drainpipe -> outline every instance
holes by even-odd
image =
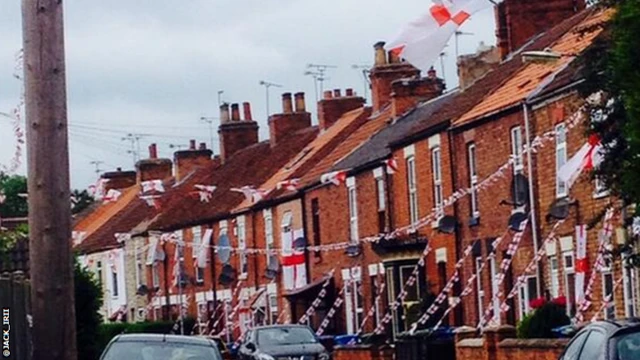
[[[254,264],[254,286],[256,291],[260,290],[259,289],[259,272],[258,268],[259,264],[259,258],[258,254],[253,256]],[[251,218],[252,226],[251,226],[253,241],[253,246],[256,250],[258,248],[257,244],[256,227],[255,225],[256,221],[256,213],[258,212],[253,211],[248,214],[251,214]]]
[[[532,151],[530,150],[531,146],[531,140],[530,117],[529,106],[525,100],[523,103],[523,108],[525,124],[525,132],[527,147],[527,165],[529,188],[530,205],[533,243],[535,249],[534,253],[536,253],[539,249],[538,231],[539,232],[537,217],[533,177]],[[536,274],[537,282],[536,280],[538,296],[542,296],[542,290],[541,281],[542,277],[541,272],[541,267],[537,266]]]
[[[216,315],[217,305],[218,307],[217,300],[217,285],[216,272],[215,251],[215,247],[211,245],[210,249],[211,255],[211,271],[212,281],[213,303],[213,312],[212,317]],[[215,240],[213,232],[213,224],[211,227],[212,232],[212,236],[211,243],[215,244]]]
[[[456,152],[452,131],[448,131],[450,167],[450,171],[452,187],[455,191],[457,187],[456,164],[454,153]],[[463,246],[463,239],[462,239],[459,226],[455,226],[454,231],[455,238],[456,258],[456,264],[461,258],[461,254]],[[454,324],[463,324],[464,305],[463,302],[461,302],[454,313]],[[454,296],[460,297],[461,291],[461,283],[463,285],[464,273],[459,274],[461,280],[457,282],[454,287]],[[459,219],[458,205],[454,203],[453,206],[454,215],[455,219]]]
[[[171,309],[169,289],[168,282],[168,256],[166,250],[166,243],[165,243],[161,246],[163,246],[163,251],[165,255],[165,257],[163,262],[164,272],[164,278],[166,306],[163,309],[163,317],[167,320],[169,320],[170,316],[170,311]]]

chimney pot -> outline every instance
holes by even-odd
[[[191,150],[195,150],[196,148],[196,140],[192,139],[191,141],[190,139],[190,145],[189,149]]]
[[[243,103],[243,107],[244,117],[245,121],[250,121],[254,120],[252,118],[251,106],[249,102],[245,102]]]
[[[354,96],[354,92],[353,89],[349,88],[347,89],[346,90],[346,94],[344,94],[348,97],[350,97]]]
[[[223,124],[229,122],[230,118],[229,109],[229,104],[225,103],[221,105],[220,106],[220,115],[221,123]]]
[[[334,92],[334,97],[336,98],[340,98],[341,96],[341,90],[339,89],[335,89]]]
[[[292,97],[291,93],[284,93],[283,95],[282,93],[283,112],[284,114],[288,114],[293,113],[293,110]]]
[[[333,94],[332,91],[328,90],[326,91],[324,91],[324,99],[331,99],[333,98]]]
[[[401,62],[400,58],[395,52],[391,51],[388,52],[389,63],[392,64],[400,63]]]
[[[156,159],[157,157],[157,145],[154,143],[149,145],[149,157],[152,159]]]
[[[121,167],[117,167],[116,171],[119,172],[123,171],[122,170],[122,168]]]
[[[200,142],[199,149],[200,150],[205,150],[207,149],[206,144],[207,143],[202,142],[201,144]]]
[[[304,92],[299,92],[294,95],[295,97],[295,112],[299,113],[302,112],[306,112],[306,109],[305,96]]]
[[[386,65],[387,63],[387,54],[384,48],[385,44],[385,42],[381,41],[374,45],[375,53],[375,66],[379,66]]]
[[[240,119],[239,105],[236,103],[231,105],[231,120],[234,121],[239,121]]]
[[[432,66],[428,72],[428,78],[431,79],[436,79],[436,75],[437,75],[436,71]]]

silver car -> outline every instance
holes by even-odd
[[[99,360],[223,360],[214,340],[204,338],[172,335],[154,334],[125,334],[114,337],[109,344],[101,356]]]

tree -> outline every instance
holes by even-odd
[[[81,191],[76,189],[72,191],[72,201],[73,203],[72,212],[74,215],[81,212],[87,208],[92,205],[95,200],[93,196],[92,197],[86,189]]]
[[[99,312],[102,301],[102,291],[99,283],[92,272],[81,266],[76,258],[74,266],[75,295],[76,333],[78,352],[78,360],[89,360],[98,359],[100,355],[99,329],[102,322],[102,317]]]
[[[0,172],[0,191],[4,196],[4,202],[0,202],[0,217],[10,218],[21,217],[26,217],[28,213],[28,208],[27,199],[23,196],[19,195],[27,193],[27,180],[25,176],[15,175],[10,176]]]

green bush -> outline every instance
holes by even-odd
[[[99,339],[99,331],[102,321],[102,317],[99,312],[102,301],[102,292],[100,286],[93,273],[79,265],[76,259],[74,265],[75,315],[76,313],[76,332],[78,355],[78,360],[93,360],[99,357],[101,350]]]
[[[526,317],[522,320],[518,326],[518,337],[523,338],[554,338],[553,329],[570,324],[570,319],[566,314],[566,310],[563,305],[552,302],[547,302],[536,310],[533,314]]]

